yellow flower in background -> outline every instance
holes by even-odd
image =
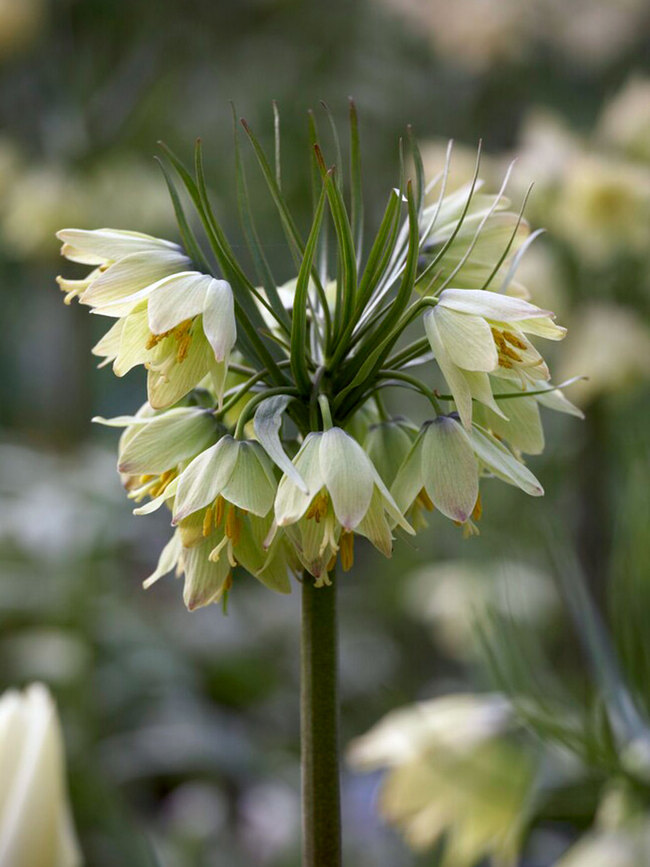
[[[81,856],[75,835],[66,792],[64,751],[56,710],[48,690],[40,684],[33,684],[22,692],[9,690],[0,697],[0,864],[4,867],[78,867],[81,863]]]
[[[575,400],[581,406],[586,406],[597,397],[629,389],[650,379],[650,327],[635,311],[613,302],[593,301],[581,305],[572,325],[571,337],[560,360],[560,371],[579,370],[587,377],[575,385]]]
[[[512,724],[510,705],[503,697],[496,695],[465,695],[447,696],[418,703],[390,713],[366,734],[351,742],[347,758],[354,769],[364,771],[387,769],[379,797],[379,808],[384,819],[399,829],[409,846],[418,851],[430,849],[444,837],[445,843],[442,864],[446,867],[474,867],[481,858],[492,857],[495,864],[511,864],[516,856],[526,819],[526,805],[531,793],[534,765],[526,750],[507,740],[505,736]]]

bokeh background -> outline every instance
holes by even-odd
[[[49,684],[58,701],[66,736],[73,812],[89,866],[162,864],[166,867],[292,867],[299,863],[298,596],[275,598],[251,580],[241,582],[224,618],[218,608],[187,614],[173,578],[145,593],[140,587],[168,534],[164,515],[133,518],[115,472],[115,436],[90,424],[90,417],[134,411],[143,393],[141,370],[119,380],[95,366],[88,352],[103,328],[83,307],[64,307],[54,279],[62,267],[54,232],[64,226],[129,228],[176,238],[165,186],[153,158],[159,138],[189,159],[196,136],[202,137],[216,207],[237,247],[241,240],[236,214],[230,100],[267,144],[273,141],[272,99],[282,111],[284,190],[305,225],[309,212],[307,109],[325,100],[343,123],[351,93],[361,114],[366,204],[371,225],[397,173],[397,141],[412,122],[430,173],[442,167],[447,138],[457,141],[451,175],[461,183],[471,173],[477,141],[484,140],[483,176],[496,185],[512,156],[519,156],[510,194],[518,206],[530,181],[537,181],[526,212],[531,223],[549,228],[522,266],[536,301],[555,310],[571,333],[550,359],[557,376],[588,375],[569,394],[586,411],[586,419],[547,418],[547,451],[529,462],[547,490],[541,502],[498,484],[485,484],[481,537],[468,540],[433,515],[430,530],[388,562],[359,547],[358,568],[341,582],[342,731],[344,743],[368,730],[390,708],[449,692],[486,690],[494,685],[472,618],[484,611],[499,611],[537,635],[551,667],[579,697],[587,691],[587,669],[553,578],[575,554],[599,609],[641,675],[647,673],[648,643],[631,641],[615,599],[634,597],[637,622],[648,622],[648,527],[650,328],[650,8],[644,0],[339,0],[320,3],[290,0],[0,0],[0,571],[0,689],[38,679]],[[364,867],[438,864],[436,852],[415,853],[376,816],[379,776],[344,771],[344,822],[348,863]],[[548,866],[594,820],[596,795],[575,809],[536,818],[522,864]],[[272,206],[259,186],[253,192],[267,254],[288,280],[292,275]]]

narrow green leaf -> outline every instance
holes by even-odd
[[[360,267],[362,255],[364,211],[363,206],[360,141],[358,116],[355,103],[351,98],[349,104],[350,144],[350,183],[351,217],[353,240],[357,258],[357,267]]]
[[[212,270],[195,236],[186,216],[179,196],[172,179],[166,167],[160,158],[154,157],[162,172],[167,186],[174,210],[184,248],[197,266],[198,266],[208,274]]]
[[[245,171],[242,159],[234,103],[232,107],[233,117],[233,132],[235,151],[236,175],[236,183],[239,213],[248,248],[250,252],[260,281],[263,285],[266,294],[278,322],[286,333],[290,334],[290,318],[279,296],[276,283],[262,247],[256,228],[251,208]]]
[[[306,360],[308,352],[307,337],[307,312],[309,281],[311,275],[314,255],[317,245],[323,217],[326,193],[326,183],[325,183],[318,203],[297,280],[292,319],[291,348],[291,368],[297,383],[303,392],[307,392],[312,388]]]
[[[424,204],[425,186],[425,175],[423,162],[417,141],[413,133],[413,128],[409,125],[407,131],[410,146],[416,174],[416,191],[415,195],[416,209],[419,217],[421,216]]]

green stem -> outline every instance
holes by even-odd
[[[331,572],[332,585],[316,587],[313,577],[305,571],[302,584],[301,683],[302,816],[303,822],[302,867],[342,867],[341,841],[340,786],[339,773],[337,608],[336,603],[336,576]]]

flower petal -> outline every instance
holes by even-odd
[[[224,486],[222,493],[225,499],[242,509],[261,517],[266,516],[273,506],[276,490],[276,482],[266,457],[260,445],[254,442],[237,442],[238,450],[237,461],[233,471]]]
[[[553,317],[553,313],[539,308],[520,298],[504,295],[494,292],[484,290],[454,289],[445,289],[440,296],[439,306],[460,312],[484,317],[492,320],[506,322],[538,318]]]
[[[472,395],[467,381],[463,373],[452,361],[447,352],[439,333],[433,311],[429,311],[424,316],[424,325],[426,333],[435,356],[436,361],[444,377],[451,392],[461,419],[467,429],[471,425],[472,413]]]
[[[158,416],[140,427],[120,454],[118,467],[120,472],[131,474],[155,474],[162,473],[174,467],[180,462],[196,454],[206,448],[214,438],[216,430],[215,420],[210,413],[202,409],[191,407],[180,407]]]
[[[374,484],[374,471],[367,456],[359,444],[340,428],[335,427],[323,433],[320,448],[320,465],[325,485],[330,495],[336,517],[344,529],[350,530],[354,529],[367,512],[372,497]]]
[[[312,432],[305,439],[293,462],[297,470],[307,487],[308,493],[304,492],[291,477],[285,475],[281,478],[275,498],[275,512],[278,525],[283,526],[293,524],[304,515],[316,494],[320,491],[324,483],[320,465],[319,452],[322,433]]]
[[[490,326],[481,316],[456,312],[439,305],[433,312],[440,337],[452,362],[462,369],[473,371],[482,371],[486,372],[494,370],[498,364],[498,354]]]
[[[179,245],[169,241],[137,232],[105,228],[94,230],[87,230],[70,228],[57,231],[56,236],[64,245],[62,254],[73,261],[81,262],[87,264],[94,264],[110,261],[115,261],[133,252],[168,250],[180,251]]]
[[[152,285],[148,303],[148,319],[151,332],[155,334],[163,334],[188,319],[192,319],[203,311],[209,286],[213,280],[210,276],[194,271],[184,271],[163,279]]]
[[[445,515],[451,519],[463,523],[471,516],[478,496],[478,464],[468,435],[462,426],[450,417],[439,416],[427,426],[423,436],[422,453],[422,468],[426,491],[436,507]]]
[[[237,335],[233,294],[230,286],[226,281],[211,279],[206,294],[203,315],[203,327],[205,335],[213,350],[216,361],[223,361],[227,359],[235,344]]]
[[[113,264],[95,278],[81,296],[82,303],[94,307],[99,307],[119,301],[143,289],[176,272],[186,269],[191,261],[181,253],[173,250],[161,250],[153,254],[149,252],[141,252],[131,253]]]
[[[532,496],[540,496],[544,494],[544,490],[533,474],[519,461],[497,440],[486,432],[473,425],[470,436],[475,453],[480,460],[494,475],[510,484],[515,485],[525,492]]]
[[[186,517],[213,502],[219,494],[220,495],[231,476],[236,465],[239,451],[238,444],[233,437],[225,435],[215,444],[198,455],[180,475],[175,503],[175,509],[172,523],[176,524]]]

